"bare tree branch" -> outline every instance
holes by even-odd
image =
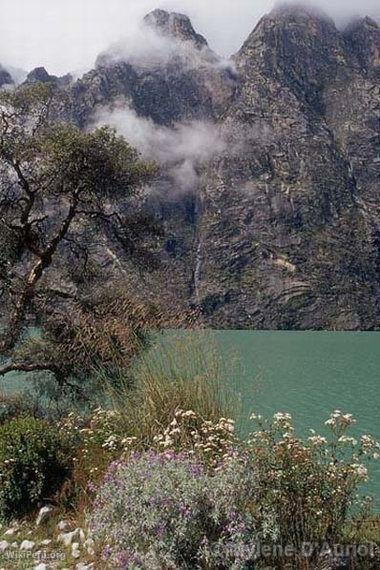
[[[31,363],[10,363],[0,367],[0,376],[3,376],[11,372],[22,372],[29,373],[39,371],[50,371],[54,373],[54,366],[51,364],[45,364],[41,363],[39,364],[35,363],[29,364]]]

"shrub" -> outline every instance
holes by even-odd
[[[67,508],[74,507],[83,510],[89,505],[92,497],[94,485],[98,484],[111,461],[121,458],[126,458],[135,451],[154,450],[158,452],[171,450],[179,452],[186,451],[200,460],[207,467],[212,469],[216,467],[227,457],[232,455],[238,441],[233,420],[222,418],[217,421],[206,420],[192,411],[177,410],[169,425],[163,429],[156,425],[156,433],[151,442],[147,441],[144,433],[139,437],[131,436],[126,432],[125,417],[120,411],[97,408],[89,418],[71,413],[58,424],[70,440],[73,456],[74,467],[72,479],[64,487],[59,499]]]
[[[366,461],[379,456],[379,443],[366,434],[355,440],[346,433],[355,420],[349,415],[336,410],[325,424],[331,432],[325,438],[313,432],[306,441],[296,437],[290,414],[277,413],[271,420],[264,420],[259,416],[251,416],[259,425],[247,441],[239,441],[234,433],[232,421],[222,418],[218,422],[204,421],[193,412],[178,410],[169,426],[154,438],[155,449],[141,453],[134,451],[140,443],[134,438],[121,439],[115,435],[107,438],[102,448],[124,457],[112,463],[97,493],[91,524],[96,538],[105,545],[103,553],[111,567],[134,568],[195,568],[210,569],[266,567],[318,568],[325,563],[331,566],[342,564],[344,556],[331,554],[326,545],[356,545],[360,524],[364,530],[370,513],[368,501],[359,499],[358,490],[367,477]],[[354,559],[350,561],[359,568],[369,568],[380,560]]]
[[[367,518],[370,511],[370,502],[368,497],[361,499],[357,493],[360,486],[369,477],[365,461],[379,458],[379,443],[366,434],[357,440],[346,433],[355,420],[351,414],[345,414],[337,409],[325,423],[329,430],[326,437],[316,434],[313,430],[306,442],[295,436],[291,415],[282,413],[275,414],[272,420],[264,420],[255,414],[251,418],[258,423],[260,429],[252,433],[242,455],[246,464],[251,465],[255,472],[256,482],[256,493],[252,506],[259,536],[265,542],[270,541],[274,544],[288,545],[293,549],[295,561],[302,565],[304,545],[313,545],[313,549],[308,553],[308,563],[317,564],[325,545],[345,544],[354,519],[358,522]],[[280,561],[274,557],[273,565]]]
[[[111,464],[96,500],[90,523],[95,538],[102,543],[103,564],[111,568],[149,568],[153,570],[163,568],[218,568],[241,569],[253,558],[255,543],[253,520],[244,502],[254,493],[250,486],[253,480],[247,476],[249,472],[238,462],[232,463],[225,469],[211,476],[198,461],[185,454],[170,452],[162,453],[148,452],[141,455],[136,452],[128,462],[119,461]]]
[[[114,406],[123,418],[124,426],[124,433],[131,437],[137,437],[139,441],[144,441],[147,446],[151,445],[159,430],[164,430],[170,423],[178,410],[192,410],[202,419],[216,422],[223,416],[230,417],[236,413],[236,394],[232,397],[227,388],[226,379],[229,371],[225,370],[224,359],[220,358],[217,347],[213,346],[206,333],[198,335],[196,339],[192,339],[179,333],[171,339],[166,337],[162,346],[158,345],[140,358],[131,374],[131,378],[112,393]]]
[[[126,446],[123,425],[120,414],[113,410],[96,408],[89,417],[80,415],[72,412],[58,424],[61,431],[65,433],[72,450],[73,470],[71,479],[65,483],[59,496],[59,503],[66,509],[77,509],[81,511],[85,510],[93,495],[92,490],[93,484],[98,482],[105,472],[109,463],[113,460],[121,456]]]
[[[0,427],[0,517],[6,519],[23,515],[35,507],[40,500],[50,497],[55,493],[69,473],[70,468],[66,444],[59,432],[44,421],[29,417],[20,417],[5,423]]]

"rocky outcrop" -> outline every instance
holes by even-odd
[[[158,124],[171,126],[178,122],[199,119],[216,119],[228,106],[232,100],[236,85],[235,77],[230,68],[223,66],[221,61],[209,48],[205,39],[195,32],[188,17],[177,14],[171,14],[157,9],[145,18],[141,34],[141,41],[144,45],[144,34],[148,34],[147,45],[132,46],[130,52],[122,45],[116,45],[98,57],[96,69],[87,74],[73,86],[70,95],[72,103],[71,116],[79,125],[84,125],[97,108],[122,100],[140,115],[151,119]]]
[[[72,80],[72,75],[68,74],[62,77],[57,77],[53,75],[50,75],[44,67],[37,67],[30,72],[25,79],[24,84],[29,85],[36,83],[51,83],[55,84],[60,87],[63,87],[70,84]]]
[[[169,13],[163,10],[157,9],[147,15],[144,19],[144,24],[151,27],[158,33],[168,37],[174,38],[182,42],[190,42],[199,50],[208,49],[208,44],[206,39],[195,31],[189,18],[185,15],[177,13]]]

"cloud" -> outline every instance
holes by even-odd
[[[144,25],[139,25],[121,40],[111,45],[98,57],[98,62],[107,63],[115,63],[119,61],[124,61],[136,67],[145,69],[153,69],[159,66],[165,66],[175,58],[181,58],[181,68],[195,69],[206,64],[219,66],[223,64],[218,60],[210,49],[206,46],[201,49],[196,49],[194,45],[189,42],[183,42],[172,37],[168,37],[158,33],[154,28]]]
[[[153,8],[162,8],[184,12],[190,16],[196,29],[208,39],[212,49],[226,58],[238,50],[261,16],[273,7],[275,0],[188,0],[1,0],[0,37],[0,62],[28,70],[43,64],[52,74],[64,74],[69,71],[86,70],[92,67],[98,54],[122,38],[132,38],[142,17]],[[377,0],[363,0],[359,3],[349,0],[315,0],[315,4],[340,21],[356,15],[369,15],[378,19],[380,12]]]
[[[173,129],[156,125],[152,120],[140,117],[132,109],[122,105],[112,111],[107,108],[98,111],[93,121],[97,126],[104,125],[109,125],[113,127],[129,141],[131,145],[137,148],[145,159],[153,160],[160,164],[172,180],[175,193],[182,193],[195,190],[199,182],[199,174],[201,165],[226,150],[226,143],[219,128],[211,122],[195,121],[176,125]]]

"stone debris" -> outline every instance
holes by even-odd
[[[79,544],[80,543],[76,542],[72,544],[72,548],[71,553],[72,557],[77,559],[78,558],[79,558],[81,554],[80,551]]]
[[[20,546],[20,550],[33,550],[33,549],[35,546],[35,542],[27,540],[23,540]]]
[[[57,529],[62,532],[68,531],[70,527],[69,523],[67,521],[63,520],[60,520],[57,525]]]
[[[16,534],[17,534],[18,530],[17,528],[13,527],[14,528],[9,528],[4,534],[4,536],[12,536]]]
[[[47,520],[54,510],[54,507],[50,505],[41,508],[38,514],[36,521],[36,526],[39,526]]]

